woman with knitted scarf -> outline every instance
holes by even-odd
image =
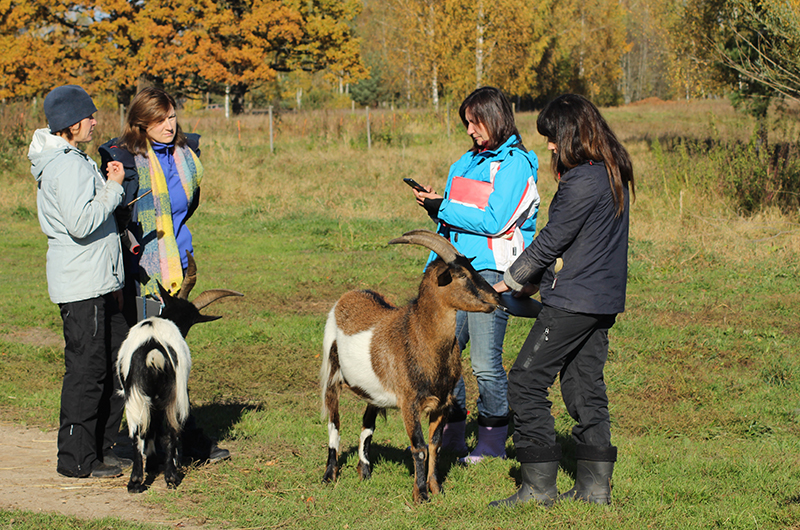
[[[150,87],[144,89],[135,96],[129,107],[122,135],[102,145],[99,149],[104,167],[112,160],[122,162],[125,171],[123,207],[118,208],[116,214],[124,250],[126,277],[132,279],[125,286],[125,314],[131,326],[141,319],[160,314],[157,281],[174,296],[180,288],[188,261],[187,252],[193,254],[192,235],[186,224],[198,206],[203,167],[200,161],[199,135],[183,133],[177,120],[175,99],[162,90]],[[218,461],[229,457],[229,451],[219,448],[195,426],[191,415],[183,433],[184,456],[201,461]]]

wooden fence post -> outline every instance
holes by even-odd
[[[367,105],[366,108],[366,124],[367,134],[368,150],[372,149],[371,148],[371,140],[370,119],[370,114],[369,105]]]
[[[270,150],[271,154],[274,153],[273,140],[273,107],[271,104],[268,108],[269,118],[269,136]]]

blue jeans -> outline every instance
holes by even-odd
[[[477,380],[479,395],[477,402],[480,424],[487,426],[499,426],[508,424],[507,377],[502,361],[503,343],[509,314],[498,308],[492,313],[468,312],[458,311],[456,323],[456,337],[459,343],[459,347],[463,351],[469,341],[472,371]],[[466,417],[466,395],[464,382],[462,377],[453,391],[456,403],[450,415],[451,419],[457,421]],[[493,270],[479,271],[480,275],[492,285],[502,280],[502,274]]]

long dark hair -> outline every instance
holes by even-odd
[[[616,209],[617,218],[625,211],[624,187],[628,187],[633,198],[635,198],[635,190],[633,170],[630,157],[595,105],[583,96],[572,94],[568,94],[557,97],[542,110],[537,119],[537,131],[557,146],[550,165],[556,175],[589,161],[603,161],[606,167]]]
[[[507,141],[512,135],[516,135],[519,140],[514,146],[525,150],[521,137],[515,124],[513,111],[510,102],[499,89],[487,86],[476,89],[463,101],[459,109],[459,114],[465,127],[469,126],[466,117],[467,109],[475,120],[485,126],[490,137],[489,145],[479,146],[473,141],[473,146],[469,151],[476,152],[485,148],[495,149]]]
[[[153,87],[147,87],[138,93],[132,100],[127,113],[123,132],[119,139],[119,145],[134,154],[146,155],[147,151],[148,136],[146,131],[149,126],[162,121],[169,115],[170,109],[177,110],[177,106],[174,98],[164,91]],[[179,124],[177,124],[174,142],[176,146],[186,146],[186,139]]]

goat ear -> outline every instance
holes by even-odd
[[[171,299],[171,295],[169,293],[158,280],[156,280],[159,291],[161,298],[162,303],[166,304],[169,299]]]
[[[195,323],[201,323],[214,321],[219,319],[223,317],[219,316],[216,316],[199,314],[199,315]]]
[[[453,281],[452,276],[450,268],[446,268],[438,277],[438,286],[441,287],[448,285]]]

